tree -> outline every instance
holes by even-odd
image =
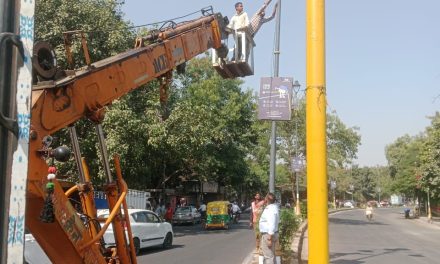
[[[331,112],[333,113],[327,114],[327,139],[328,157],[329,167],[335,167],[342,168],[352,163],[352,162],[357,156],[358,148],[361,143],[361,137],[358,133],[359,128],[357,127],[348,128],[340,119],[335,112]]]
[[[81,30],[86,33],[89,51],[92,62],[106,58],[128,49],[134,45],[134,35],[130,29],[130,24],[123,20],[123,15],[121,8],[124,2],[123,0],[100,0],[78,1],[50,0],[40,0],[36,2],[35,31],[35,39],[38,40],[48,41],[54,47],[58,62],[63,69],[67,68],[67,61],[64,46],[63,33],[68,31]],[[76,35],[72,44],[72,51],[74,55],[74,69],[84,65],[83,54],[80,52],[81,48],[81,42]]]
[[[92,62],[97,61],[112,56],[133,46],[134,40],[134,34],[129,28],[130,24],[124,21],[122,18],[121,6],[124,1],[114,0],[69,1],[57,0],[41,0],[36,2],[35,25],[35,39],[39,41],[47,41],[53,46],[56,53],[57,61],[60,68],[65,69],[69,68],[67,62],[63,41],[63,32],[75,30],[83,30],[86,34],[89,51]],[[75,124],[77,130],[82,154],[86,157],[92,176],[98,175],[99,171],[100,163],[98,156],[96,135],[91,132],[95,130],[93,124],[85,120],[81,120]],[[73,67],[77,68],[84,65],[84,61],[79,40],[73,40],[72,51],[74,55],[74,63]],[[69,176],[72,180],[76,178],[77,173],[76,164],[72,161],[61,165],[59,165],[60,173]],[[53,135],[58,139],[56,143],[60,145],[70,145],[70,137],[66,128]]]
[[[164,121],[159,114],[158,92],[157,85],[151,84],[150,88],[132,93],[115,103],[107,115],[105,123],[108,134],[108,141],[110,152],[119,152],[125,161],[124,167],[128,167],[124,174],[131,183],[143,186],[147,185],[156,188],[169,188],[179,185],[181,181],[215,181],[227,187],[232,186],[239,190],[244,178],[250,174],[246,159],[249,148],[254,144],[255,138],[252,127],[253,121],[253,106],[251,93],[240,90],[241,80],[223,80],[212,69],[209,58],[192,59],[188,64],[186,73],[175,77],[170,90],[170,99],[167,105],[169,116]],[[134,148],[136,152],[130,151]]]
[[[420,167],[417,172],[418,180],[417,184],[421,187],[426,191],[429,189],[430,193],[433,198],[440,198],[440,144],[439,140],[440,136],[440,113],[436,112],[434,116],[430,117],[431,121],[431,126],[426,129],[426,139],[423,143],[420,153]]]
[[[420,163],[420,156],[423,146],[424,137],[421,135],[412,137],[408,135],[399,138],[393,143],[387,146],[386,147],[385,151],[390,171],[390,175],[393,180],[391,191],[408,196],[414,196],[417,185],[417,178],[416,180],[417,169]]]
[[[361,138],[357,131],[358,127],[347,127],[339,118],[335,112],[327,113],[327,140],[328,174],[330,179],[337,181],[337,192],[342,192],[348,189],[348,185],[351,181],[349,174],[344,172],[347,165],[351,163],[356,157]],[[285,176],[276,178],[278,184],[284,184],[287,178],[294,191],[296,183],[295,175],[291,170],[293,156],[299,156],[306,157],[307,153],[306,144],[306,116],[305,99],[299,101],[298,108],[294,110],[293,117],[291,121],[278,122],[277,131],[278,137],[277,141],[278,145],[277,157],[289,172],[289,177]],[[259,148],[267,154],[269,148]],[[269,126],[266,133],[270,132]],[[296,174],[298,178],[300,174]]]
[[[370,200],[375,199],[376,195],[376,183],[374,179],[374,174],[371,168],[367,167],[363,167],[361,168],[357,166],[355,166],[352,170],[355,191],[360,193],[363,197],[363,199],[367,201]]]

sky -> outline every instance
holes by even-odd
[[[355,164],[362,166],[386,165],[385,147],[406,134],[416,135],[424,131],[430,124],[428,117],[434,115],[440,105],[440,36],[439,32],[440,18],[440,0],[328,0],[326,4],[326,82],[328,106],[326,111],[335,111],[339,118],[349,127],[358,127],[361,138],[361,144]],[[281,47],[279,77],[292,77],[305,87],[306,73],[306,1],[283,0],[281,16]],[[224,16],[233,17],[235,0],[164,0],[158,1],[126,0],[122,10],[125,14],[125,18],[135,25],[140,25],[170,19],[188,14],[208,6],[213,6],[215,12],[221,12]],[[275,24],[275,20],[263,26],[256,36],[254,75],[244,78],[244,87],[259,91],[260,77],[273,76],[273,55]],[[264,0],[243,0],[244,9],[250,18],[262,4]],[[275,0],[268,8],[267,13],[271,13]]]

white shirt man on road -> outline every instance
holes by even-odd
[[[234,214],[240,211],[240,207],[235,203],[233,203],[232,206],[232,213],[234,213]]]
[[[260,218],[259,224],[259,228],[261,235],[260,248],[262,251],[264,259],[263,262],[265,264],[275,264],[275,245],[278,238],[278,228],[280,216],[278,207],[275,203],[275,197],[273,193],[268,193],[265,198],[266,206]]]

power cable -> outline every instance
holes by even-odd
[[[200,12],[202,16],[206,16],[213,15],[214,13],[213,8],[212,6],[208,6],[201,9],[182,16],[177,17],[161,21],[154,22],[141,25],[127,27],[126,29],[131,30],[131,29],[142,28],[149,26],[153,26],[157,25],[162,24],[161,28],[168,23],[170,23],[172,28],[176,26],[181,24],[186,23],[193,21],[194,20],[184,21],[179,23],[175,23],[174,20],[177,20],[185,18],[196,14]],[[83,33],[88,34],[101,33],[105,33],[119,31],[122,29],[118,28],[113,28],[111,29],[99,30],[95,30],[83,31]],[[56,39],[61,37],[59,36],[53,36],[52,38],[48,39],[45,40],[47,41]],[[161,30],[165,30],[169,28],[168,26]]]

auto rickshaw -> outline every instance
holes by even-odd
[[[230,202],[226,201],[215,201],[213,202],[209,202],[207,205],[207,216],[205,225],[205,229],[214,228],[221,228],[228,229],[231,220],[230,217],[228,210]]]

